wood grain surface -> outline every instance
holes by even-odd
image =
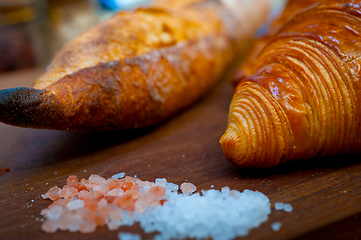
[[[117,239],[118,231],[140,233],[144,239],[152,239],[154,234],[144,234],[138,225],[131,227],[123,227],[117,231],[110,231],[105,227],[98,228],[94,234],[84,234],[65,232],[58,232],[54,234],[46,234],[40,230],[41,222],[35,220],[40,217],[40,211],[52,202],[48,200],[44,200],[38,197],[54,185],[62,187],[69,175],[77,175],[79,179],[88,178],[91,173],[109,177],[116,173],[123,172],[130,176],[137,175],[140,179],[152,181],[162,176],[172,183],[180,184],[186,180],[195,184],[200,189],[210,189],[212,184],[216,190],[224,186],[241,191],[247,189],[260,191],[268,196],[272,204],[272,212],[268,221],[242,239],[361,239],[361,155],[339,156],[286,163],[271,169],[241,169],[228,162],[223,155],[218,141],[226,128],[228,109],[233,89],[227,77],[206,96],[194,106],[161,125],[150,128],[126,131],[88,133],[84,134],[58,131],[26,129],[0,124],[0,168],[10,167],[10,172],[3,173],[0,177],[0,239]],[[31,86],[33,81],[42,73],[43,69],[33,69],[24,71],[4,74],[0,75],[0,89],[19,86]],[[274,202],[292,203],[293,212],[288,213],[274,209]],[[276,232],[271,229],[271,224],[277,221],[282,223],[281,229]]]

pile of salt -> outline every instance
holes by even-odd
[[[87,233],[94,232],[97,226],[107,225],[110,230],[115,230],[122,226],[130,226],[138,221],[146,233],[158,231],[160,233],[155,239],[195,238],[199,239],[212,237],[214,239],[225,240],[247,235],[250,229],[257,227],[267,220],[271,211],[269,199],[261,193],[248,190],[241,192],[224,187],[219,191],[213,189],[192,194],[196,190],[196,186],[191,183],[185,183],[181,185],[182,194],[178,193],[179,186],[168,182],[164,179],[157,179],[154,183],[127,176],[123,178],[125,174],[120,172],[109,179],[105,179],[97,175],[91,175],[88,180],[83,179],[80,183],[75,176],[70,176],[62,189],[53,186],[44,196],[55,202],[41,213],[48,219],[43,223],[42,228],[45,232],[52,233],[58,230]],[[119,234],[120,239],[135,239],[139,236]]]

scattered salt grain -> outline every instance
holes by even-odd
[[[283,210],[284,208],[284,203],[282,202],[276,202],[275,205],[275,210]]]
[[[54,175],[58,174],[56,173],[58,172],[54,172]]]
[[[123,178],[125,176],[125,172],[121,172],[121,173],[116,174],[112,176],[112,178],[119,179]]]
[[[181,184],[180,188],[184,195],[185,194],[191,194],[196,191],[197,188],[196,187],[194,184],[190,183],[187,182],[186,184],[185,182]]]
[[[293,208],[291,204],[289,203],[276,202],[275,205],[275,210],[284,210],[286,212],[292,212],[293,210]]]
[[[291,204],[287,203],[285,204],[284,205],[283,211],[284,210],[286,212],[292,212],[293,210],[293,208]]]
[[[282,223],[280,222],[275,222],[271,224],[271,227],[273,231],[279,231],[282,225]]]
[[[141,236],[139,234],[135,234],[129,233],[119,232],[118,235],[118,239],[121,240],[141,240]]]
[[[214,185],[211,185],[211,188],[214,188]]]

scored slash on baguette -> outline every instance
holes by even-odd
[[[230,0],[224,1],[202,0],[185,0],[179,1],[157,0],[148,8],[143,8],[130,12],[121,12],[78,37],[63,47],[55,57],[45,73],[36,81],[33,89],[21,88],[7,89],[0,91],[0,121],[9,124],[24,127],[79,131],[102,131],[143,127],[158,124],[198,100],[205,92],[211,88],[245,43],[246,39],[251,37],[267,16],[270,7],[267,0],[245,1]]]

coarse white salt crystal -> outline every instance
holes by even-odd
[[[69,210],[73,210],[84,207],[84,201],[79,199],[74,199],[76,200],[73,200],[67,203],[67,207]]]
[[[197,193],[189,196],[181,194],[171,194],[162,207],[152,209],[148,209],[142,214],[138,216],[141,227],[142,227],[146,233],[157,231],[161,233],[154,239],[169,239],[194,238],[198,239],[205,238],[212,238],[216,240],[225,240],[232,239],[238,236],[246,236],[251,228],[258,227],[261,223],[266,221],[270,212],[270,204],[268,198],[261,193],[248,190],[241,193],[241,197],[237,199],[230,197],[224,198],[222,192],[214,190],[203,191],[203,196]]]
[[[121,240],[141,240],[141,236],[139,234],[135,234],[129,233],[119,232],[118,235],[118,239]]]
[[[275,210],[283,210],[284,208],[284,203],[282,202],[276,202],[275,205]]]
[[[271,224],[271,227],[273,231],[279,231],[282,225],[282,223],[280,222],[275,222]]]
[[[292,212],[293,210],[293,208],[291,204],[290,203],[286,203],[285,205],[284,203],[284,208],[282,209],[286,212]]]
[[[125,172],[120,172],[122,173],[114,174],[112,177],[112,178],[119,179],[123,178],[125,176]]]
[[[221,191],[222,195],[224,198],[229,196],[230,188],[228,186],[224,186],[226,187],[221,188]]]
[[[175,192],[179,190],[179,186],[178,185],[173,183],[167,182],[166,185],[166,191],[169,192],[167,191],[171,192]]]

